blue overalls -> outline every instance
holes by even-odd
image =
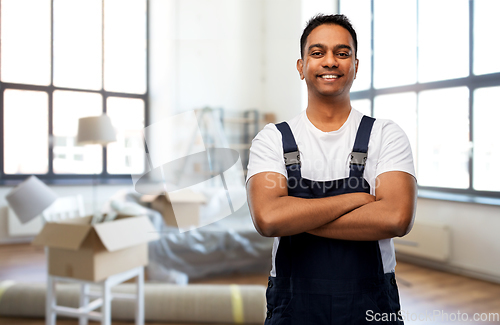
[[[394,274],[390,273],[384,274],[381,254],[378,241],[350,241],[325,238],[306,233],[302,233],[295,235],[281,237],[275,257],[276,277],[270,277],[266,294],[267,302],[267,312],[266,325],[302,324],[404,324],[395,317],[400,309],[398,290]],[[282,136],[285,163],[288,175],[288,195],[303,198],[319,198],[358,192],[370,193],[370,187],[363,175],[371,130],[375,119],[364,115],[359,126],[351,156],[349,177],[331,181],[313,181],[301,177],[301,168],[299,151],[293,135],[288,124],[284,122],[276,125]],[[387,313],[388,318],[392,312],[392,321],[374,321],[383,317],[383,313]]]

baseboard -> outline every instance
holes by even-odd
[[[493,275],[460,267],[435,261],[430,260],[401,253],[396,253],[396,257],[398,261],[405,262],[446,272],[455,274],[486,281],[495,283],[500,284],[500,277]]]
[[[10,237],[2,239],[0,239],[0,245],[17,244],[26,243],[30,243],[32,242],[34,238],[33,236],[28,236],[30,237]]]

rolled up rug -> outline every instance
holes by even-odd
[[[144,288],[145,304],[145,320],[161,322],[191,322],[245,324],[262,324],[265,318],[266,303],[264,286],[256,285],[189,285],[183,286],[159,283],[146,283]],[[7,317],[45,317],[45,303],[46,285],[42,283],[15,283],[11,281],[0,282],[0,316]],[[59,283],[57,287],[57,304],[70,307],[77,307],[79,299],[79,285]],[[115,300],[112,303],[112,319],[134,321],[134,301]],[[112,288],[112,293],[135,293],[135,284],[125,283]],[[98,288],[91,287],[91,291],[98,291]]]

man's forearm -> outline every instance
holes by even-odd
[[[312,230],[326,224],[351,211],[369,202],[373,201],[373,197],[364,193],[352,193],[332,197],[313,199],[305,199],[289,196],[284,196],[273,200],[264,205],[259,209],[251,209],[252,215],[260,233],[266,236],[275,237],[292,235]]]
[[[403,215],[410,211],[399,211],[392,209],[387,202],[380,201],[376,201],[362,206],[326,224],[308,232],[314,235],[330,238],[348,240],[356,240],[360,241],[377,240],[400,236],[404,234],[408,225],[408,220],[412,220],[410,215]]]
[[[409,227],[415,214],[417,186],[415,178],[411,175],[407,173],[399,171],[393,171],[380,174],[377,178],[378,183],[376,201],[362,206],[342,216],[331,222],[308,232],[314,235],[331,238],[347,240],[377,240],[395,237],[405,235]]]

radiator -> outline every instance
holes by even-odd
[[[8,233],[10,237],[23,236],[34,236],[38,234],[41,230],[43,225],[42,218],[41,216],[38,216],[29,222],[24,224],[21,224],[14,211],[8,207]]]
[[[449,258],[450,252],[450,239],[451,237],[450,230],[447,225],[422,222],[415,222],[415,223],[410,233],[403,237],[394,239],[394,243],[396,252],[439,261],[445,261]]]

